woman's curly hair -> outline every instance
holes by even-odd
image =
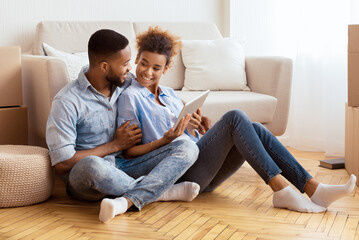
[[[179,50],[183,47],[179,37],[171,33],[167,30],[162,29],[157,26],[151,26],[147,31],[141,33],[136,36],[136,46],[138,53],[136,58],[136,62],[138,61],[142,52],[147,51],[160,54],[165,55],[167,60],[165,65],[171,67],[173,61],[173,57],[178,54]]]

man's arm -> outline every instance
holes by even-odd
[[[70,171],[75,164],[82,159],[89,156],[95,156],[104,157],[110,154],[124,150],[129,148],[135,145],[141,141],[142,135],[141,130],[134,124],[129,127],[128,126],[130,123],[129,121],[120,126],[116,131],[114,137],[112,141],[92,149],[76,151],[72,158],[65,161],[59,163],[54,166],[57,174],[61,175]]]

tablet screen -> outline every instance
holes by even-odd
[[[206,99],[210,92],[210,90],[207,90],[207,91],[203,93],[189,102],[186,103],[182,109],[182,110],[177,119],[173,127],[176,130],[177,127],[182,118],[186,116],[186,114],[192,114],[197,111],[197,109],[201,107]]]

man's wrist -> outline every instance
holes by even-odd
[[[109,142],[109,146],[111,150],[112,153],[118,152],[124,150],[123,147],[118,144],[114,141],[110,141],[112,142]]]

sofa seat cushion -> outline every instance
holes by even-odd
[[[243,110],[246,114],[250,117],[251,121],[256,122],[266,123],[271,121],[275,112],[277,103],[277,99],[274,97],[269,95],[252,92],[242,91],[211,91],[204,104],[201,109],[203,115],[207,116],[211,119],[213,124],[219,120],[221,116],[230,110],[237,109]],[[183,100],[187,102],[199,95],[203,91],[175,91],[180,97]]]

